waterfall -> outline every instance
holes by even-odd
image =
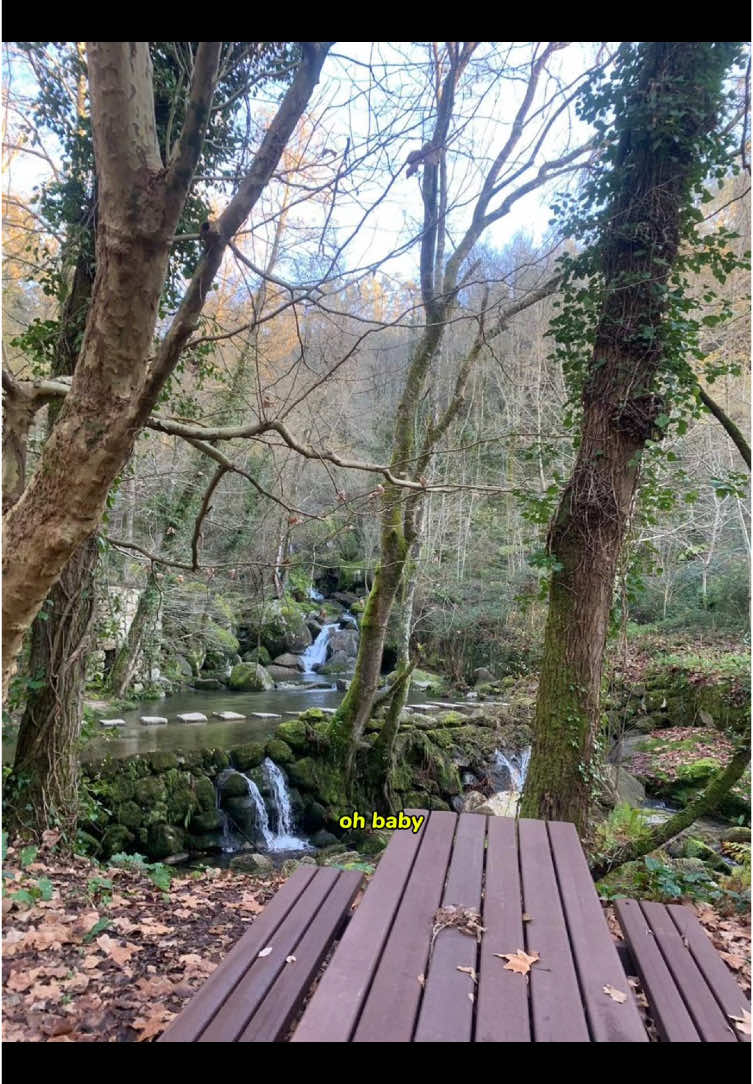
[[[312,645],[308,647],[301,657],[304,667],[304,672],[309,674],[315,672],[317,666],[321,666],[326,662],[327,656],[327,647],[332,630],[338,627],[337,623],[333,623],[325,624]]]
[[[231,830],[228,816],[221,807],[221,795],[218,786],[216,789],[216,807],[222,819],[222,831],[220,845],[222,851],[228,853],[232,852],[236,849]]]
[[[253,803],[256,811],[257,824],[257,828],[262,836],[267,849],[273,849],[274,836],[270,828],[268,812],[261,794],[257,786],[248,776],[243,776],[246,780],[249,796]]]
[[[308,596],[311,600],[319,602],[323,601],[324,597],[322,593],[312,586],[308,591]]]
[[[500,768],[506,768],[510,777],[510,789],[518,793],[522,792],[526,777],[531,755],[531,749],[529,747],[518,754],[512,754],[510,758],[502,750],[497,750],[494,755],[495,765]]]
[[[279,768],[270,758],[266,757],[262,765],[262,770],[272,792],[272,801],[277,812],[277,832],[267,843],[268,849],[274,851],[297,850],[308,849],[307,842],[293,835],[293,816],[289,793],[284,776]]]

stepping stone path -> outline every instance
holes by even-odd
[[[252,712],[251,716],[255,718],[268,719],[278,719],[282,718],[282,715],[274,713]]]
[[[223,711],[219,712],[213,712],[211,716],[225,721],[242,720],[246,718],[245,715],[230,711]]]
[[[149,716],[140,716],[140,721],[144,726],[165,725],[168,723],[168,718],[157,716],[153,717]]]
[[[100,719],[100,724],[104,727],[112,727],[125,726],[126,724],[125,720],[121,719]]]
[[[199,723],[208,721],[206,716],[201,713],[195,712],[193,713],[183,713],[176,716],[177,720],[182,723]]]

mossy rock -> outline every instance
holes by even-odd
[[[347,804],[344,783],[341,773],[332,765],[323,760],[312,757],[305,757],[291,763],[287,769],[290,780],[293,784],[314,794],[325,807],[329,807],[334,815]]]
[[[124,826],[129,829],[136,829],[142,824],[143,818],[143,814],[141,808],[133,801],[128,800],[119,805],[116,811],[116,817],[119,825]]]
[[[435,726],[450,727],[462,726],[468,722],[468,717],[460,712],[452,710],[443,712],[437,717]]]
[[[231,770],[218,781],[218,786],[223,800],[227,798],[244,797],[248,797],[248,783],[244,775],[239,772]]]
[[[135,781],[125,775],[121,777],[113,779],[107,786],[107,795],[113,802],[118,803],[124,802],[133,799],[135,791]]]
[[[689,764],[685,764],[680,767],[677,772],[677,778],[687,784],[694,785],[701,785],[707,783],[713,776],[717,774],[721,766],[719,761],[711,757],[705,757],[697,760]]]
[[[220,772],[230,767],[230,756],[226,751],[218,749],[205,751],[203,758],[204,766],[209,772],[215,771]]]
[[[265,754],[265,747],[263,742],[259,741],[251,741],[239,747],[234,748],[231,752],[231,756],[233,761],[240,771],[245,772],[260,765],[264,758]]]
[[[275,732],[275,736],[286,743],[288,747],[300,753],[308,749],[310,742],[309,729],[305,722],[300,719],[292,719],[279,724]]]
[[[327,818],[326,809],[310,795],[303,797],[303,803],[302,822],[304,830],[309,833],[313,833],[323,828]]]
[[[436,745],[445,750],[452,748],[453,744],[453,738],[451,732],[448,730],[436,730],[432,729],[427,731],[428,736]]]
[[[183,852],[185,848],[185,834],[181,829],[167,823],[157,823],[150,827],[147,839],[147,848],[149,857],[155,860],[160,860]]]
[[[274,688],[274,681],[261,664],[257,663],[242,663],[233,666],[228,682],[230,688],[236,691],[266,691]]]
[[[708,866],[718,872],[727,873],[731,872],[731,867],[729,863],[711,847],[702,841],[691,837],[685,840],[683,850],[683,857],[688,858],[696,858],[700,859]]]
[[[198,809],[202,812],[205,812],[215,808],[216,800],[216,794],[215,789],[211,781],[206,776],[202,776],[194,781],[194,792]]]
[[[198,807],[198,799],[192,777],[188,772],[171,772],[165,777],[167,781],[167,805],[168,819],[171,823],[184,824],[191,814],[195,812]]]
[[[146,777],[135,784],[135,797],[141,806],[145,806],[150,807],[165,801],[167,794],[166,786],[160,777]]]
[[[243,657],[243,662],[250,663],[258,663],[265,667],[269,665],[272,661],[272,657],[266,647],[262,645],[245,653]]]
[[[115,824],[108,827],[105,831],[102,838],[101,845],[102,853],[104,858],[110,858],[112,855],[128,851],[135,838],[133,833],[124,825]]]
[[[166,750],[159,750],[149,754],[147,760],[153,772],[158,773],[164,772],[178,767],[179,762],[176,753]]]
[[[199,835],[216,832],[222,829],[224,821],[222,814],[217,808],[194,814],[190,822],[190,828],[192,833]]]
[[[277,764],[282,765],[288,764],[294,760],[294,754],[290,746],[283,740],[279,738],[271,738],[266,745],[266,755]]]

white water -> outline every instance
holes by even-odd
[[[500,811],[497,815],[516,816],[531,757],[531,751],[530,747],[517,754],[512,754],[509,758],[502,750],[497,750],[493,756],[498,769],[506,768],[509,773],[510,781],[510,788],[498,793]]]
[[[293,834],[293,817],[289,794],[284,777],[278,766],[268,757],[263,761],[262,769],[272,791],[273,801],[278,815],[277,834],[273,836],[267,844],[269,850],[276,851],[298,850],[309,849],[309,843]]]
[[[275,838],[270,828],[267,809],[261,794],[257,786],[248,776],[244,776],[247,784],[249,796],[253,803],[256,810],[257,822],[257,827],[263,838],[267,849],[273,849],[272,845]]]
[[[311,600],[316,601],[323,601],[324,595],[319,591],[313,587],[311,587],[308,592],[308,596]]]
[[[301,657],[304,667],[304,672],[309,674],[315,672],[315,667],[325,663],[327,658],[327,646],[332,631],[338,627],[338,623],[330,623],[324,625],[321,631],[316,638],[313,644],[308,647]]]

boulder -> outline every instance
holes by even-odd
[[[333,834],[325,829],[321,829],[314,834],[311,838],[312,845],[320,849],[340,844],[341,841]]]
[[[746,843],[751,843],[751,831],[750,827],[738,826],[727,829],[722,833],[721,838],[723,842]]]
[[[295,654],[288,652],[277,656],[274,660],[275,665],[292,669],[296,669],[300,671],[305,671],[305,666],[300,655]]]
[[[479,807],[483,805],[486,801],[486,797],[477,791],[470,791],[465,794],[463,804],[463,811],[468,813],[477,811]]]
[[[342,651],[338,651],[333,653],[326,664],[318,668],[319,672],[323,674],[333,674],[345,671],[349,671],[353,669],[354,657]]]
[[[289,667],[285,667],[274,664],[272,664],[266,668],[266,672],[273,681],[293,681],[300,677],[300,670]]]
[[[259,741],[252,741],[232,750],[232,755],[234,762],[242,773],[259,766],[264,758],[265,754],[265,746],[263,742]]]
[[[182,852],[184,848],[184,832],[178,827],[164,823],[153,824],[149,829],[147,839],[147,851],[150,858],[160,860]]]
[[[229,769],[220,773],[217,782],[217,786],[223,798],[238,797],[248,797],[248,780],[240,772]]]
[[[268,856],[255,852],[246,852],[233,857],[230,862],[230,868],[238,871],[255,874],[266,874],[271,872],[274,868],[274,863]]]
[[[495,681],[494,675],[486,667],[479,667],[473,671],[474,686]]]
[[[480,805],[470,812],[491,816],[516,817],[520,795],[515,791],[508,790],[495,793],[488,798]]]
[[[294,760],[294,754],[290,746],[284,741],[278,738],[271,738],[266,745],[266,755],[278,765],[284,765],[289,763]]]
[[[345,657],[352,658],[356,657],[358,650],[359,635],[355,629],[349,628],[344,629],[340,628],[333,631],[330,635],[328,646],[331,650],[332,655],[342,653]]]
[[[150,767],[153,772],[158,773],[169,771],[178,767],[178,758],[174,752],[167,750],[158,750],[148,755],[148,762]]]
[[[274,680],[260,663],[240,663],[233,667],[229,680],[230,687],[237,691],[263,691],[272,689],[274,685]]]
[[[266,667],[271,661],[271,657],[267,648],[262,645],[249,651],[244,654],[242,661],[258,663]]]
[[[359,597],[355,593],[348,591],[337,591],[332,594],[332,599],[341,604],[348,610],[352,608],[354,604],[358,603]]]
[[[634,807],[640,807],[644,803],[646,796],[645,788],[642,782],[622,768],[616,765],[608,765],[608,772],[610,780],[620,801],[625,802]]]
[[[220,690],[224,688],[224,683],[219,679],[215,677],[197,677],[192,682],[192,686],[198,690]]]
[[[213,808],[196,814],[191,818],[190,825],[190,829],[192,833],[201,834],[216,832],[221,830],[223,826],[224,820],[223,816],[219,810]]]

